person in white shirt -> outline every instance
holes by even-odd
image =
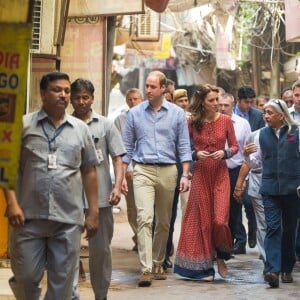
[[[228,93],[222,94],[219,99],[219,112],[230,116],[232,120],[236,137],[239,147],[237,154],[226,160],[227,165],[229,173],[230,181],[230,211],[229,226],[231,231],[233,242],[234,242],[236,232],[238,224],[237,223],[239,219],[238,216],[242,214],[242,203],[236,201],[233,196],[234,190],[241,166],[244,160],[243,151],[244,146],[247,139],[251,133],[251,128],[247,120],[233,113],[234,103],[234,96]],[[234,254],[245,254],[246,252],[245,246],[243,247],[239,246],[234,249]]]

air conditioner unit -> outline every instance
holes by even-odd
[[[64,7],[66,1],[62,0],[35,0],[34,2],[32,22],[32,38],[31,51],[32,53],[52,55],[56,55],[56,45],[60,42],[58,42],[61,31],[61,23],[64,15],[60,12]]]
[[[133,16],[130,28],[130,32],[131,40],[138,41],[158,41],[160,37],[160,14],[159,14],[148,8],[145,9],[145,14],[141,14]]]

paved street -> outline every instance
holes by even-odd
[[[174,274],[170,272],[167,281],[153,281],[151,288],[141,288],[137,287],[140,269],[137,254],[130,250],[133,245],[131,238],[131,231],[126,218],[124,203],[122,200],[121,205],[122,210],[119,214],[115,214],[115,219],[116,223],[113,244],[113,278],[108,297],[109,300],[162,299],[209,299],[241,299],[239,300],[253,299],[257,300],[262,299],[300,299],[300,262],[298,262],[295,269],[294,278],[295,282],[292,284],[281,284],[279,289],[271,289],[264,283],[262,274],[263,266],[262,261],[258,259],[258,255],[257,248],[251,249],[247,249],[247,255],[236,255],[235,258],[228,262],[229,274],[225,281],[217,276],[215,282],[211,283],[204,283],[180,279]],[[180,228],[180,220],[181,216],[179,210],[175,231],[175,246],[177,244]],[[86,287],[82,293],[82,297],[84,297],[86,291]],[[81,298],[84,299],[91,299],[93,298]]]
[[[300,299],[300,262],[297,262],[294,274],[294,283],[290,284],[281,284],[279,289],[271,289],[264,283],[262,274],[263,266],[262,261],[258,259],[258,255],[257,248],[251,249],[247,249],[247,255],[236,255],[235,258],[228,262],[229,274],[225,281],[217,276],[215,282],[211,283],[207,283],[185,280],[179,278],[174,274],[170,272],[166,281],[153,281],[152,287],[146,288],[141,288],[137,287],[140,269],[137,254],[131,250],[133,244],[131,238],[132,235],[131,230],[127,222],[125,202],[123,198],[120,205],[121,209],[120,213],[114,214],[115,218],[115,232],[113,242],[113,277],[108,296],[108,300],[146,300],[150,299],[161,300],[169,299],[176,300],[186,299],[191,300],[195,299],[233,300],[231,299],[245,300],[290,299]],[[81,300],[94,300],[89,280],[87,250],[85,242],[82,242],[82,259],[88,280],[80,282],[80,290]],[[14,299],[7,284],[7,280],[11,274],[9,269],[0,268],[0,300]],[[180,228],[180,210],[175,229],[175,245],[177,244]]]

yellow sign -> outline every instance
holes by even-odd
[[[31,26],[24,24],[0,24],[1,39],[0,40],[0,187],[14,188],[16,183],[19,158],[21,140],[22,124],[22,117],[25,110],[27,78],[27,69],[29,49],[31,34]]]
[[[29,10],[32,0],[9,0],[11,1],[4,0],[0,0],[0,22],[3,23],[24,23],[28,21]]]
[[[158,52],[154,52],[153,57],[157,59],[166,59],[170,57],[170,52],[171,44],[171,35],[169,34],[163,34],[162,45],[162,51]]]

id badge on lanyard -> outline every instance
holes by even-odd
[[[49,154],[48,155],[48,169],[57,169],[57,156],[53,153]]]
[[[59,128],[51,139],[49,137],[44,127],[43,122],[42,124],[42,128],[45,135],[47,139],[48,143],[48,148],[50,153],[48,155],[48,169],[57,169],[57,157],[55,153],[54,154],[55,149],[52,147],[52,143],[54,143],[56,138],[60,135],[63,130],[65,126],[65,124],[64,124]]]

